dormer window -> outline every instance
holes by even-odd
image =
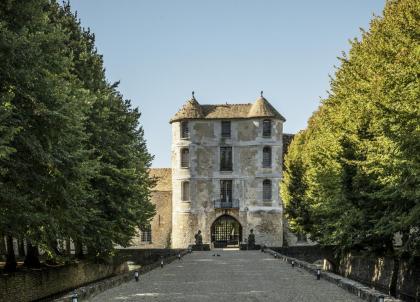
[[[182,123],[181,121],[181,138],[184,139],[185,139],[189,138],[189,126],[187,121],[183,121]]]
[[[271,138],[272,132],[272,125],[271,120],[264,120],[263,123],[263,131],[262,136],[266,138]]]
[[[221,124],[221,134],[222,138],[230,138],[231,136],[231,122],[229,121],[222,121]]]

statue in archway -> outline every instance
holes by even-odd
[[[253,228],[252,230],[251,228],[250,233],[248,237],[248,249],[255,249],[255,234],[253,232]]]

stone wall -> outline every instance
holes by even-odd
[[[167,168],[158,168],[156,169],[151,169],[150,172],[151,176],[156,178],[157,180],[156,186],[152,189],[151,198],[151,202],[156,206],[156,214],[150,222],[151,228],[151,241],[142,241],[140,229],[137,237],[133,238],[131,248],[157,249],[171,248],[172,214],[172,182],[171,169]]]
[[[156,214],[153,218],[150,224],[151,226],[151,232],[152,240],[149,242],[143,242],[141,239],[141,234],[139,230],[139,235],[132,239],[132,246],[129,248],[142,248],[146,249],[163,248],[170,248],[171,246],[172,215],[172,196],[171,192],[165,191],[156,191],[152,193],[151,197],[151,201],[156,207]]]
[[[180,249],[120,249],[115,256],[118,262],[122,262],[129,261],[135,263],[135,264],[146,265],[153,263],[161,259],[161,257],[166,258],[170,257],[175,256],[184,251]]]
[[[326,259],[338,268],[338,262],[335,257],[334,252],[334,246],[327,246],[323,247],[318,245],[307,246],[302,246],[280,247],[276,247],[270,248],[273,250],[282,254],[290,257],[295,258],[311,263],[321,260]]]
[[[352,279],[385,292],[390,292],[395,286],[395,296],[408,302],[413,301],[417,302],[420,301],[420,257],[409,259],[403,259],[395,263],[393,258],[387,257],[377,257],[354,253],[350,253],[341,259],[339,270],[340,274],[344,276]],[[396,284],[393,284],[392,275],[397,273]]]
[[[6,301],[23,302],[37,300],[51,295],[70,290],[88,283],[108,277],[123,273],[128,271],[127,264],[114,265],[96,264],[84,262],[79,263],[66,266],[33,270],[21,271],[14,273],[4,274],[0,275],[0,301]]]
[[[359,282],[387,293],[395,291],[395,296],[406,301],[411,301],[420,302],[420,257],[416,257],[412,259],[403,259],[395,263],[393,258],[389,257],[383,257],[353,252],[347,254],[339,259],[334,257],[334,246],[326,247],[318,246],[303,246],[283,247],[271,248],[281,254],[308,262],[313,263],[319,260],[326,259],[333,263],[333,270],[343,276]],[[396,274],[396,279],[392,278],[393,274]]]

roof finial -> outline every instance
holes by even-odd
[[[263,90],[261,90],[260,95],[262,99],[263,97]]]
[[[192,99],[195,99],[195,95],[194,97],[195,92],[193,90],[192,93]]]

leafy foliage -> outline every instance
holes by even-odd
[[[306,129],[297,135],[286,157],[286,169],[281,192],[291,226],[297,231],[304,231],[322,244],[335,244],[345,248],[366,248],[376,251],[392,251],[394,234],[401,233],[403,240],[402,251],[413,255],[420,253],[420,108],[420,2],[416,0],[387,1],[383,17],[374,17],[368,32],[364,32],[360,41],[352,40],[350,53],[340,58],[342,64],[332,81],[330,94],[311,118]]]
[[[149,203],[150,187],[154,184],[148,173],[152,157],[147,151],[142,129],[139,123],[140,114],[117,90],[117,85],[108,83],[105,77],[102,57],[96,52],[94,35],[88,30],[83,29],[67,3],[60,5],[54,1],[42,0],[8,0],[0,3],[0,109],[0,231],[16,238],[25,238],[34,246],[40,246],[53,258],[60,254],[57,242],[69,239],[86,246],[96,256],[112,253],[114,244],[128,245],[138,226],[145,224],[154,214],[154,207]]]

